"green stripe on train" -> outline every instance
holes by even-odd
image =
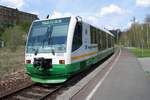
[[[69,64],[65,65],[67,64],[56,64],[52,65],[52,68],[44,70],[41,70],[43,69],[33,67],[33,65],[31,64],[26,64],[26,68],[27,72],[31,77],[32,80],[36,82],[45,83],[60,83],[66,81],[70,76],[71,75],[81,71],[87,68],[91,65],[94,64],[107,56],[113,52],[113,50],[111,49],[109,50],[105,50],[102,54],[101,52],[98,56],[91,58],[88,59],[80,62]]]

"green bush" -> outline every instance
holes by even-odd
[[[27,35],[28,32],[31,24],[32,23],[27,21],[25,22],[21,25],[23,31],[26,32]]]
[[[143,50],[139,48],[131,48],[129,49],[135,56],[140,57],[150,57],[150,49],[143,49]]]
[[[24,40],[25,37],[24,36],[25,32],[21,29],[23,28],[19,26],[13,26],[15,27],[10,27],[6,29],[4,33],[2,35],[2,39],[5,43],[5,46],[9,48],[10,50],[14,52],[15,50],[16,52],[16,48],[21,45],[24,45],[25,38]]]

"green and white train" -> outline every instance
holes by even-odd
[[[109,32],[109,31],[95,27],[83,21],[81,17],[66,17],[62,18],[52,19],[41,20],[37,20],[33,22],[29,31],[26,47],[25,59],[25,63],[27,74],[31,77],[32,81],[40,83],[61,83],[66,81],[70,76],[74,74],[82,71],[86,69],[87,68],[92,67],[91,65],[96,63],[114,52],[114,35]]]

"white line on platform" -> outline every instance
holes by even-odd
[[[104,76],[98,83],[91,92],[86,98],[85,100],[90,100],[97,90],[101,85],[102,83],[108,75],[112,69],[113,67],[119,59],[121,53],[121,49],[120,48],[119,54],[112,65],[109,69]]]

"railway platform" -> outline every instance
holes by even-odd
[[[118,57],[117,57],[115,61],[109,69],[104,75],[104,76],[100,78],[100,76],[96,78],[98,79],[95,80],[98,80],[96,84],[95,83],[90,83],[79,92],[70,99],[73,100],[150,100],[150,82],[146,76],[145,76],[144,72],[140,63],[135,56],[128,51],[128,50],[123,48],[123,49],[120,50],[120,53]],[[92,84],[95,84],[95,85],[92,89]],[[93,82],[95,82],[94,80]]]

